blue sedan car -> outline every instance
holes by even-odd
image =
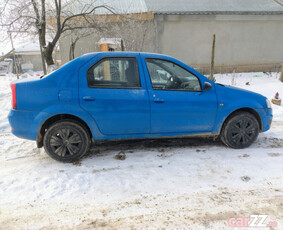
[[[48,154],[54,159],[64,162],[76,161],[86,153],[89,148],[91,141],[127,139],[188,136],[203,135],[219,136],[224,144],[232,148],[244,148],[250,146],[256,139],[259,132],[267,131],[270,127],[272,119],[272,110],[269,100],[264,96],[244,90],[215,83],[185,64],[171,57],[159,54],[126,52],[104,52],[84,55],[66,64],[56,71],[42,78],[21,80],[12,83],[12,108],[9,114],[9,120],[13,134],[19,137],[36,141],[39,148],[43,146]]]

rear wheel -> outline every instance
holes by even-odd
[[[74,162],[80,158],[86,153],[89,148],[90,142],[90,137],[88,131],[80,124],[76,122],[72,121],[60,121],[51,125],[47,130],[44,136],[43,141],[44,146],[45,150],[49,156],[56,160],[63,162]]]
[[[221,139],[224,144],[232,148],[238,149],[245,148],[249,146],[257,139],[259,132],[259,125],[257,120],[255,116],[250,113],[246,112],[242,112],[238,113],[233,116],[225,123],[221,133]]]

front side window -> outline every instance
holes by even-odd
[[[101,88],[141,88],[138,66],[137,59],[132,57],[128,58],[119,57],[115,58],[106,58],[101,60],[97,63],[88,69],[87,74],[88,87]]]
[[[147,66],[150,76],[153,89],[160,90],[170,90],[191,91],[202,91],[199,80],[197,77],[185,69],[174,63],[166,60],[148,58],[146,61]]]

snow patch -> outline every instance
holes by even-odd
[[[74,228],[119,228],[123,229],[138,228],[154,228],[227,229],[227,222],[230,217],[248,217],[252,214],[269,215],[269,221],[277,221],[282,228],[282,209],[278,208],[283,202],[282,170],[283,160],[283,107],[273,105],[274,113],[274,122],[270,131],[260,134],[258,140],[250,147],[246,149],[236,150],[225,147],[220,142],[209,139],[174,139],[140,140],[98,143],[92,146],[89,152],[81,161],[74,164],[65,164],[54,161],[41,149],[37,149],[34,142],[17,138],[11,135],[7,117],[11,105],[10,101],[11,95],[9,83],[17,78],[11,75],[0,78],[0,223],[3,229],[19,228],[38,229],[46,227],[67,229]],[[271,99],[277,91],[283,96],[283,83],[278,81],[279,74],[251,73],[242,73],[232,76],[232,74],[216,75],[217,82],[233,85],[260,93]]]

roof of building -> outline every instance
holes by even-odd
[[[283,0],[69,0],[68,4],[64,6],[72,13],[78,13],[94,6],[106,5],[118,13],[136,13],[152,11],[156,14],[257,14],[261,15],[268,14],[283,14]],[[99,14],[107,14],[111,12],[101,8],[94,13]]]
[[[15,49],[15,52],[18,53],[31,52],[35,52],[40,51],[40,48],[39,43],[28,43],[26,44],[21,46]]]
[[[163,1],[155,0],[145,0],[148,10],[152,11],[157,14],[261,14],[283,14],[283,0],[161,0]]]

